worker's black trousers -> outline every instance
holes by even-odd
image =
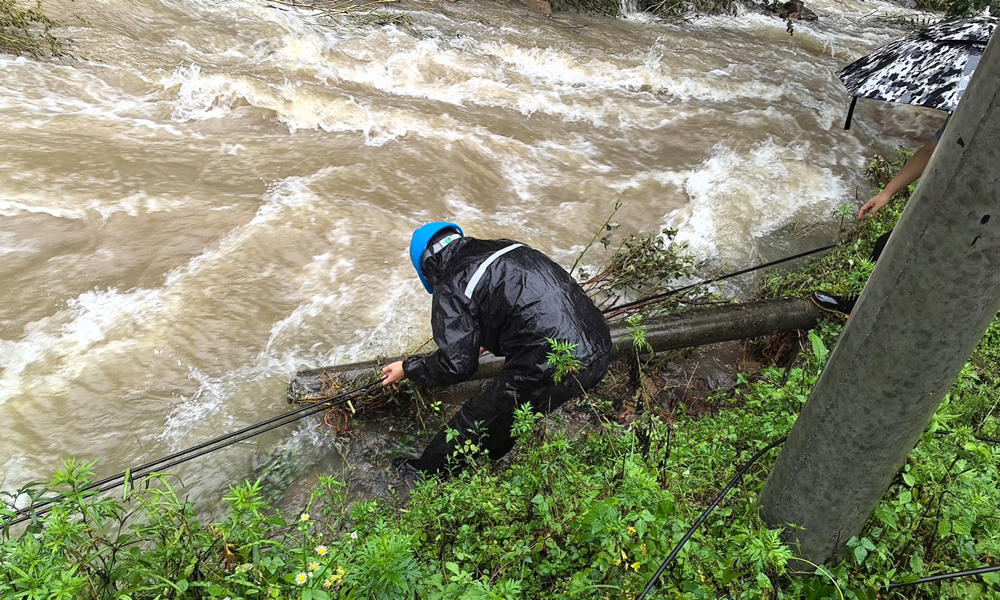
[[[558,385],[553,385],[550,380],[540,382],[534,387],[522,380],[518,380],[503,372],[486,387],[466,402],[455,416],[450,420],[446,429],[439,432],[424,451],[419,459],[409,461],[413,466],[426,473],[453,472],[461,468],[465,460],[460,456],[455,456],[455,451],[468,440],[489,453],[490,458],[496,460],[507,454],[515,444],[511,434],[515,410],[525,404],[530,404],[534,412],[547,414],[600,381],[607,371],[610,358],[606,356],[594,361],[578,373],[567,377]],[[448,441],[448,430],[458,431],[458,436]]]

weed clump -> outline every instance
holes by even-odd
[[[694,14],[716,15],[720,14],[733,15],[737,13],[737,0],[637,0],[632,8],[655,16],[666,21],[677,21],[685,19]],[[621,17],[625,11],[623,0],[557,0],[553,2],[553,7],[560,10],[574,10],[591,14],[613,17]]]
[[[580,284],[597,305],[606,312],[613,310],[614,306],[624,300],[638,296],[648,297],[669,292],[678,282],[694,276],[695,258],[687,249],[687,243],[676,241],[677,230],[671,228],[641,236],[631,233],[623,236],[616,249],[606,260],[591,272],[586,268],[576,269],[589,249],[598,241],[607,249],[611,246],[619,224],[611,220],[623,204],[617,201],[611,214],[579,256],[570,270],[580,280]],[[667,296],[656,303],[656,310],[668,310],[676,307],[680,302],[704,294],[701,290],[693,288],[688,293]]]
[[[51,29],[58,27],[57,23],[45,15],[41,5],[41,0],[37,0],[34,5],[25,8],[16,0],[0,0],[0,52],[17,55],[28,55],[38,58],[61,56],[64,52],[63,41],[52,34]]]
[[[273,7],[286,7],[312,12],[306,16],[314,19],[314,24],[325,26],[334,26],[348,28],[353,28],[388,25],[409,26],[410,20],[408,16],[402,13],[396,13],[385,10],[385,6],[391,4],[393,0],[269,0],[269,5]]]

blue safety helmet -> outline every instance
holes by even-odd
[[[460,226],[454,223],[446,222],[431,222],[415,230],[412,236],[409,250],[411,261],[421,281],[428,293],[433,293],[433,289],[426,277],[422,268],[421,263],[423,255],[428,245],[435,236],[442,231],[448,229],[455,229],[458,233],[464,237],[464,233]]]

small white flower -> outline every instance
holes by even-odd
[[[308,513],[303,513],[302,515],[301,513],[299,520],[302,522],[309,521],[310,517]]]
[[[304,572],[299,572],[295,577],[295,583],[298,585],[304,585],[308,580],[308,575]]]
[[[320,566],[318,562],[309,562],[307,566],[307,570],[309,571],[313,571],[318,570]],[[309,573],[310,577],[313,573]]]
[[[321,556],[325,556],[328,552],[328,550],[326,546],[322,545],[315,547],[315,551],[317,555]]]
[[[358,539],[358,535],[357,532],[351,532],[350,536],[351,536],[352,539]]]

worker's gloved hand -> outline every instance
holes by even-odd
[[[383,386],[391,385],[399,382],[406,378],[406,375],[404,370],[402,361],[397,361],[385,366],[382,371],[384,377],[381,384]]]

